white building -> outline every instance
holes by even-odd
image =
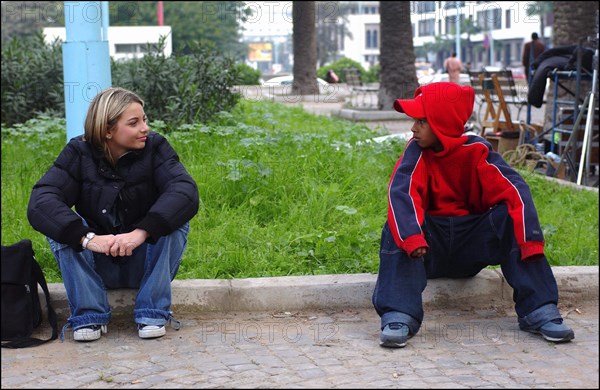
[[[125,27],[115,26],[108,26],[108,33],[109,54],[113,59],[118,60],[136,58],[142,57],[147,50],[146,48],[148,44],[155,44],[159,42],[161,37],[166,37],[163,51],[166,57],[171,56],[172,50],[172,35],[170,26],[129,26]],[[57,38],[64,42],[66,39],[66,31],[64,27],[57,28],[52,26],[51,28],[44,28],[45,41],[48,43],[54,42]]]
[[[542,36],[540,16],[527,16],[526,8],[535,4],[533,2],[519,1],[515,2],[467,1],[452,2],[442,1],[411,1],[411,18],[413,34],[413,43],[417,57],[424,57],[438,68],[454,48],[448,51],[423,53],[423,44],[432,43],[439,37],[455,41],[457,5],[462,19],[469,18],[484,31],[470,35],[469,39],[472,44],[472,50],[461,43],[460,57],[464,63],[471,62],[472,69],[490,65],[503,67],[520,66],[522,49],[525,42],[529,41],[532,32],[536,32],[545,40],[548,48],[552,31],[552,14],[545,22],[544,34]],[[345,36],[338,57],[347,57],[360,63],[367,69],[371,66],[379,63],[380,39],[380,30],[379,1],[345,1],[340,4],[333,2],[322,2],[317,11],[317,17],[325,17],[331,20],[338,17],[338,24],[341,23],[341,12],[348,13],[346,26],[352,37]],[[288,38],[292,32],[293,24],[291,12],[292,2],[246,2],[256,15],[244,24],[243,38],[245,42],[272,42],[274,55],[271,63],[264,65],[262,71],[293,55],[293,49]],[[468,36],[466,32],[461,32],[461,37],[464,41]],[[486,49],[482,46],[484,41],[489,42]]]
[[[520,65],[522,49],[525,42],[529,41],[533,31],[548,40],[552,33],[552,14],[546,22],[543,36],[540,32],[541,21],[539,16],[535,15],[528,16],[526,10],[533,2],[510,2],[470,1],[449,2],[443,1],[411,1],[411,19],[415,52],[419,53],[424,44],[435,42],[436,36],[455,41],[457,6],[461,19],[468,18],[483,31],[469,36],[473,48],[471,57],[471,50],[462,43],[460,49],[460,57],[463,62],[471,62],[473,69],[489,65],[504,67]],[[344,3],[349,7],[348,28],[352,34],[352,38],[345,37],[341,56],[350,58],[362,64],[366,69],[379,62],[380,34],[379,1],[353,1]],[[455,48],[447,52],[427,53],[427,59],[440,67],[444,58]],[[467,39],[468,34],[461,31],[461,39]]]

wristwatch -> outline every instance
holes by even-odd
[[[85,237],[82,243],[82,247],[83,249],[87,249],[87,246],[89,242],[90,241],[95,237],[95,233],[93,232],[88,232]]]

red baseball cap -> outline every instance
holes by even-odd
[[[404,113],[410,117],[419,119],[422,118],[426,118],[425,110],[422,99],[421,88],[418,88],[415,92],[415,99],[396,99],[394,102],[394,109],[399,112]]]

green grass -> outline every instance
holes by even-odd
[[[386,195],[389,176],[404,146],[402,142],[394,141],[381,144],[359,142],[379,135],[365,126],[341,120],[308,114],[300,108],[292,108],[276,103],[242,101],[232,113],[223,113],[215,123],[182,126],[178,131],[166,135],[200,188],[201,206],[199,213],[192,219],[188,245],[177,278],[232,278],[297,275],[377,272],[380,231],[386,216]],[[44,237],[30,227],[25,213],[32,186],[48,169],[66,142],[64,119],[40,118],[12,128],[2,128],[2,244],[7,245],[27,237],[33,241],[34,249],[49,282],[61,282],[61,276]],[[553,184],[533,174],[524,174],[530,184],[547,240],[547,256],[552,265],[598,265],[598,194]],[[155,120],[150,127],[160,131],[163,124]]]

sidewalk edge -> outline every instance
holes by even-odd
[[[176,280],[172,282],[172,305],[174,311],[198,312],[211,311],[282,311],[329,308],[372,307],[371,298],[377,276],[376,274],[343,274],[335,275],[295,276],[237,279],[230,280],[220,279],[208,279]],[[467,301],[470,307],[485,306],[512,301],[512,289],[503,277],[499,269],[485,269],[473,278],[459,279],[438,279],[428,280],[428,284],[423,294],[423,301],[425,306],[443,306]],[[552,267],[559,290],[560,303],[576,303],[585,300],[599,300],[598,266]],[[109,301],[113,310],[124,310],[133,308],[136,289],[109,290]],[[50,283],[49,288],[54,307],[58,314],[68,315],[68,303],[63,283]],[[39,293],[44,303],[43,292]]]

